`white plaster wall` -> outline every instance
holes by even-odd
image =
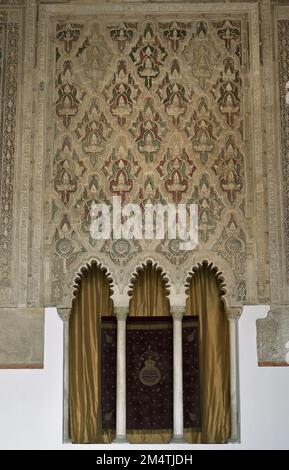
[[[0,449],[52,449],[69,448],[71,445],[62,445],[62,323],[58,317],[55,309],[47,309],[46,313],[45,342],[45,370],[0,370]],[[266,316],[268,307],[262,306],[245,308],[239,327],[240,355],[240,376],[242,439],[242,444],[238,445],[218,446],[187,446],[191,449],[199,448],[268,449],[289,449],[289,368],[257,368],[256,339],[255,319]],[[101,448],[104,446],[76,446],[80,448]],[[111,449],[117,449],[117,446],[110,446]],[[159,446],[147,446],[152,449]],[[179,450],[184,447],[178,446]]]

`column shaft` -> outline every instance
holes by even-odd
[[[127,311],[118,310],[116,314],[117,318],[117,381],[116,412],[116,437],[114,441],[116,443],[127,442],[126,433],[126,323]]]
[[[231,434],[230,443],[236,443],[240,441],[240,436],[239,409],[239,386],[238,363],[238,321],[243,310],[239,307],[230,307],[232,308],[227,308],[226,312],[229,323],[230,347],[230,391],[231,413]]]
[[[173,322],[173,442],[184,442],[184,429],[183,406],[183,372],[182,349],[182,321],[183,313],[177,310],[172,310]]]

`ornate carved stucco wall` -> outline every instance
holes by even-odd
[[[280,48],[284,42],[278,27],[277,11],[288,11],[267,0],[260,2],[216,2],[177,2],[46,2],[0,1],[1,53],[0,57],[1,109],[1,265],[0,303],[16,315],[22,306],[22,312],[54,305],[65,309],[71,305],[75,279],[81,267],[95,259],[107,267],[114,284],[114,299],[116,306],[125,304],[131,276],[146,258],[152,259],[164,269],[170,282],[170,305],[184,305],[186,279],[193,267],[204,260],[211,262],[222,272],[227,287],[226,302],[229,307],[251,304],[271,304],[273,308],[282,306],[281,324],[287,321],[288,285],[285,260],[286,246],[286,147],[286,123],[282,124],[288,108],[283,108],[276,85],[278,55],[285,57],[280,82],[281,91],[286,73],[286,54]],[[113,195],[121,195],[123,202],[194,202],[199,204],[199,248],[192,252],[181,252],[175,242],[141,241],[95,242],[89,235],[91,202],[110,202]],[[13,54],[9,53],[9,24],[13,26]],[[14,86],[9,96],[3,84],[10,83],[13,74]],[[264,351],[264,336],[259,332],[259,350]],[[14,74],[8,65],[7,58],[13,60]],[[2,190],[9,183],[9,191]]]
[[[35,47],[35,3],[22,0],[8,2],[1,0],[0,5],[0,144],[0,310],[0,367],[41,367],[43,362],[44,304],[38,301],[36,308],[28,308],[28,285],[31,278],[30,261],[31,246],[30,235],[31,231],[30,218],[31,199],[33,195],[31,179],[33,173],[32,138],[33,129],[32,122],[32,106],[33,96],[32,83]]]
[[[286,355],[288,359],[289,314],[288,297],[289,293],[288,284],[288,251],[289,247],[288,228],[288,141],[289,101],[286,95],[288,91],[289,69],[289,9],[288,2],[264,2],[262,13],[262,22],[264,53],[264,78],[266,121],[264,128],[266,145],[268,198],[268,212],[270,263],[271,308],[266,319],[257,321],[257,336],[259,365],[288,365],[288,361],[285,361]]]
[[[223,273],[228,286],[227,302],[234,305],[244,302],[255,303],[269,298],[267,265],[263,261],[266,256],[264,169],[262,164],[260,123],[256,118],[261,107],[259,59],[257,19],[258,11],[255,6],[232,5],[231,15],[225,15],[226,7],[221,4],[217,14],[212,14],[209,6],[176,3],[167,5],[165,15],[159,5],[88,6],[80,11],[75,4],[71,16],[60,5],[51,17],[46,7],[46,51],[52,86],[46,89],[47,106],[52,112],[46,121],[51,130],[46,148],[47,162],[46,220],[51,224],[46,224],[47,280],[46,298],[55,305],[69,306],[71,302],[73,279],[80,266],[94,257],[108,267],[114,282],[115,300],[126,293],[131,275],[137,265],[149,256],[160,263],[171,278],[171,301],[184,302],[185,280],[193,265],[204,259],[214,262]],[[111,201],[112,195],[121,195],[123,202],[199,203],[199,246],[196,252],[181,252],[176,242],[134,241],[94,242],[89,233],[91,219],[90,210],[92,202]],[[257,176],[259,181],[258,206],[253,191]],[[260,256],[263,269],[258,268],[258,251]]]

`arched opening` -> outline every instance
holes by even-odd
[[[170,442],[172,434],[173,406],[173,336],[172,321],[168,297],[168,284],[163,271],[150,261],[139,270],[137,275],[132,282],[131,297],[127,322],[126,358],[127,364],[127,437],[131,443],[166,443]]]
[[[186,432],[186,441],[194,443],[224,443],[228,442],[231,432],[230,387],[230,351],[229,322],[226,315],[222,298],[224,285],[221,276],[213,266],[208,263],[204,263],[193,271],[188,283],[186,315],[194,315],[199,317],[200,337],[200,350],[201,402],[201,431],[196,433],[192,432]]]
[[[131,297],[129,307],[129,317],[139,317],[170,316],[170,311],[169,300],[167,296],[169,292],[168,289],[168,283],[162,270],[150,261],[143,265],[143,269],[139,269],[137,276],[132,281],[132,288],[130,292]]]
[[[101,398],[101,316],[113,316],[113,303],[111,297],[111,286],[105,270],[100,267],[96,262],[84,269],[79,281],[76,296],[73,302],[69,326],[69,435],[72,443],[93,443],[112,442],[112,432],[108,430],[103,432],[102,425]]]

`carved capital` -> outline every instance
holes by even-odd
[[[118,321],[126,321],[126,319],[128,315],[128,307],[115,307],[115,314],[117,318]]]
[[[173,320],[180,321],[181,321],[184,315],[185,309],[185,307],[181,307],[177,306],[179,307],[171,307],[170,311],[173,318]]]
[[[229,307],[225,310],[228,320],[231,321],[238,321],[242,313],[242,307]]]
[[[63,320],[61,321],[67,322],[69,321],[71,313],[71,308],[57,308],[57,310],[59,317]]]

